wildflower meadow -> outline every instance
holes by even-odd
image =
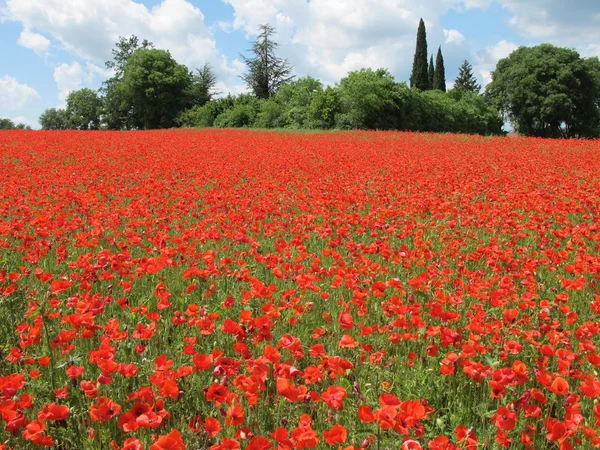
[[[51,132],[9,131],[0,133],[0,449],[182,450],[399,449],[600,449],[600,142],[383,132],[300,133],[239,130],[168,130],[141,132]]]

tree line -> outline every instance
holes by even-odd
[[[31,130],[31,126],[21,123],[15,123],[13,120],[5,118],[0,118],[0,130]]]
[[[418,27],[413,67],[408,85],[398,81],[385,69],[363,69],[351,72],[334,85],[328,86],[311,77],[296,78],[288,61],[277,56],[278,45],[273,38],[275,31],[270,25],[262,25],[248,55],[241,55],[248,69],[242,76],[248,87],[248,94],[222,96],[215,88],[217,77],[209,64],[193,71],[177,62],[167,50],[157,49],[152,43],[133,36],[119,39],[112,51],[113,58],[105,65],[115,73],[98,91],[85,88],[68,94],[65,109],[48,109],[40,116],[42,129],[117,130],[186,127],[238,127],[312,129],[365,129],[455,132],[489,135],[503,134],[504,120],[509,121],[517,132],[524,135],[550,137],[597,137],[600,133],[600,63],[598,58],[582,58],[576,51],[547,44],[520,48],[499,62],[492,74],[492,81],[482,93],[469,61],[463,61],[452,89],[447,91],[442,47],[438,48],[435,60],[428,52],[425,23],[421,20]]]

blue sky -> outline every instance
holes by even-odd
[[[600,0],[422,0],[248,0],[0,0],[0,38],[2,53],[0,61],[0,115],[36,126],[38,117],[46,108],[63,106],[67,92],[84,87],[98,88],[110,74],[104,65],[118,36],[136,35],[154,42],[157,47],[169,49],[176,59],[192,68],[210,61],[219,77],[219,91],[236,93],[243,92],[245,88],[239,76],[245,69],[238,55],[247,48],[259,24],[269,22],[277,28],[280,54],[290,60],[298,76],[311,75],[328,84],[335,83],[349,71],[365,67],[387,67],[400,81],[408,79],[414,51],[416,28],[420,16],[426,21],[430,54],[441,45],[444,54],[447,79],[450,85],[462,60],[469,59],[480,81],[485,86],[497,61],[521,45],[533,45],[543,42],[574,48],[586,56],[600,56]]]

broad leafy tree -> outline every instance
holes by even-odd
[[[69,128],[81,130],[97,130],[100,126],[100,117],[102,110],[102,101],[95,90],[84,88],[77,91],[70,92],[66,99],[66,112],[68,116]]]
[[[396,129],[401,128],[401,106],[397,93],[397,85],[392,75],[385,69],[362,69],[350,73],[340,81],[339,86],[340,107],[341,111],[336,120],[338,128],[355,129]]]
[[[65,109],[50,108],[43,112],[39,119],[40,124],[43,130],[64,130],[69,129],[69,116]]]
[[[252,57],[241,56],[247,67],[247,73],[241,76],[256,97],[266,99],[276,93],[281,86],[295,78],[292,74],[292,69],[287,60],[277,57],[275,51],[279,45],[272,39],[275,31],[270,25],[266,24],[260,26],[259,33],[250,50]]]
[[[135,128],[142,129],[168,128],[174,126],[176,117],[184,110],[187,103],[186,94],[189,90],[191,85],[191,74],[185,65],[178,64],[168,51],[156,49],[143,49],[139,48],[130,55],[124,68],[122,80],[117,85],[121,100],[121,107],[130,113],[130,124]]]
[[[517,131],[521,134],[530,136],[576,138],[600,136],[600,61],[596,58],[583,58],[574,50],[556,47],[550,44],[543,44],[535,47],[521,47],[506,58],[500,60],[492,74],[492,81],[486,88],[486,97],[495,104],[501,113],[506,115]]]
[[[114,76],[104,82],[100,92],[102,95],[103,108],[102,115],[103,127],[110,129],[128,129],[133,127],[131,115],[131,111],[124,102],[118,88],[118,84],[122,79],[124,70],[129,58],[135,50],[140,48],[145,49],[153,49],[154,45],[145,39],[140,43],[139,38],[134,35],[127,38],[121,36],[112,51],[113,59],[105,63],[106,67],[114,71]]]

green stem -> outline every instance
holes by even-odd
[[[47,350],[50,357],[50,375],[52,391],[54,392],[56,388],[55,384],[54,375],[54,361],[52,349],[50,345],[50,338],[46,321],[46,317],[43,317],[43,326],[45,335]]]

